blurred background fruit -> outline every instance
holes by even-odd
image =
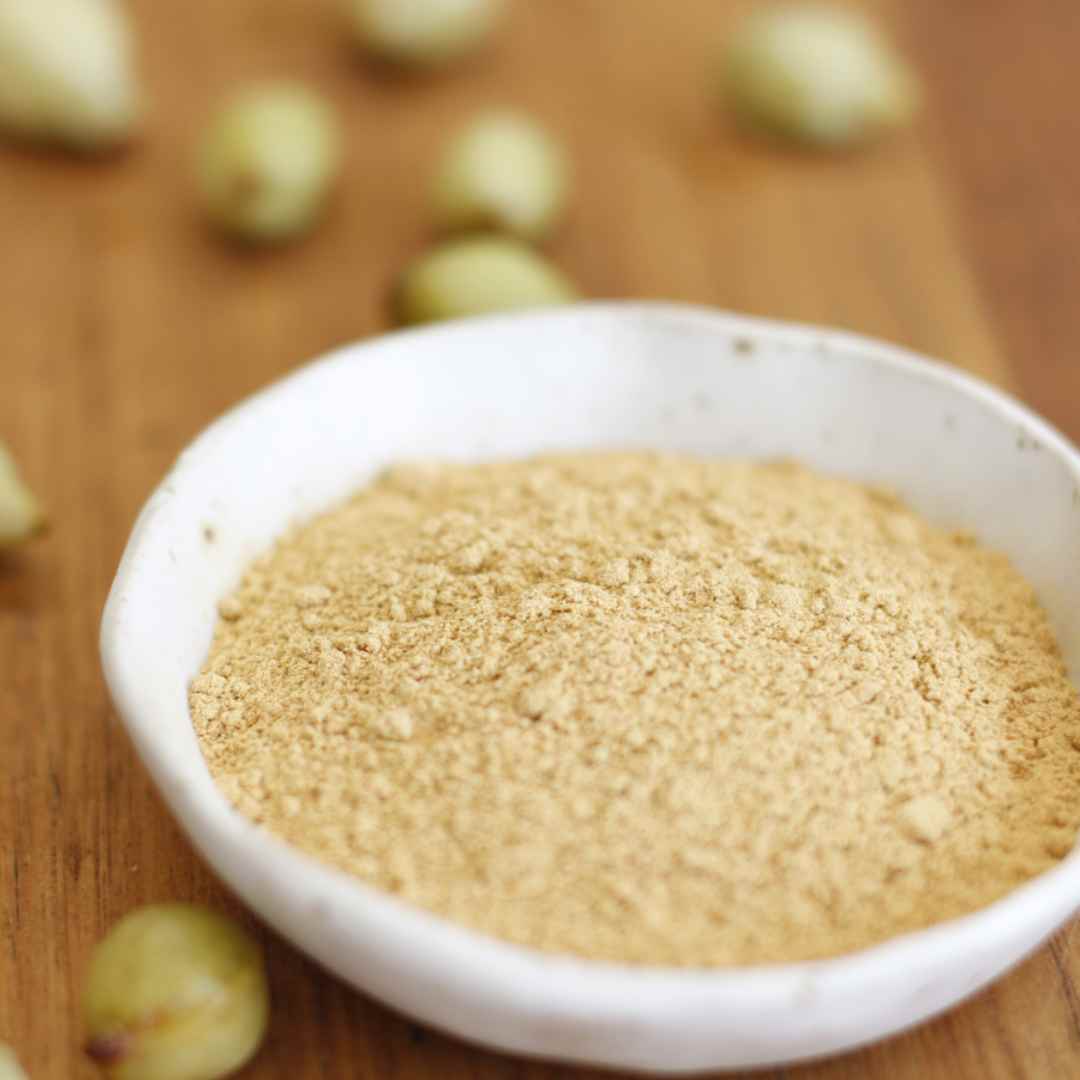
[[[16,135],[61,143],[87,152],[120,144],[129,138],[140,115],[140,95],[135,70],[133,32],[123,0],[0,0],[0,128]]]

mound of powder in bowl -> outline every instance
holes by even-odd
[[[477,930],[542,950],[628,963],[696,966],[806,960],[853,950],[984,906],[1067,855],[1080,822],[1080,704],[1034,592],[1003,556],[984,549],[969,535],[935,529],[891,495],[790,464],[729,463],[655,454],[550,456],[515,464],[395,466],[343,505],[287,535],[226,600],[207,664],[190,689],[191,712],[209,768],[235,807],[288,842],[390,893]]]

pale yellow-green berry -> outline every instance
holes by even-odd
[[[250,88],[226,104],[215,117],[202,142],[198,159],[198,180],[210,216],[221,228],[252,241],[275,242],[293,238],[310,230],[321,215],[341,165],[342,135],[332,108],[317,95],[301,85],[277,84]]]
[[[134,70],[132,29],[124,8],[115,0],[0,0],[0,128],[22,137],[54,141],[87,151],[109,147],[128,139],[135,127],[140,112],[139,91]]]
[[[404,324],[415,324],[502,311],[565,304],[577,298],[577,290],[560,271],[530,248],[514,240],[488,237],[477,237],[450,242],[422,256],[407,269],[399,284],[396,296],[396,310],[399,321]]]
[[[485,42],[499,25],[507,8],[507,0],[344,0],[345,10],[355,37],[360,46],[376,57],[406,66],[423,68],[443,65],[473,51]]]
[[[726,66],[726,91],[738,115],[748,124],[800,142],[829,146],[842,146],[860,142],[908,122],[917,110],[921,96],[918,80],[911,69],[869,20],[850,10],[809,5],[791,5],[763,9],[749,16],[735,33],[728,50]]]
[[[182,904],[167,904],[139,909],[120,921],[94,951],[83,999],[88,1054],[110,1080],[216,1080],[230,1075],[252,1057],[265,1035],[269,1010],[269,996],[262,954],[253,939],[234,922],[208,910]]]
[[[44,523],[44,515],[35,497],[22,481],[13,458],[6,448],[0,443],[0,549],[16,545],[38,532]]]
[[[487,229],[514,234],[531,241],[543,237],[557,221],[565,207],[569,184],[569,164],[562,147],[540,126],[526,115],[507,110],[496,110],[478,116],[451,141],[437,172],[433,189],[433,206],[437,225],[444,231]]]
[[[27,1080],[25,1072],[21,1068],[14,1052],[4,1044],[0,1044],[0,1080]]]

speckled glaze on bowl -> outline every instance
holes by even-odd
[[[340,350],[252,398],[210,427],[186,450],[141,513],[103,615],[102,648],[107,683],[136,747],[182,827],[221,877],[274,927],[345,980],[422,1021],[480,1043],[525,1055],[671,1074],[788,1062],[841,1051],[914,1025],[976,991],[1031,951],[1080,906],[1080,852],[985,910],[825,962],[733,969],[672,970],[622,967],[542,955],[467,931],[395,900],[305,857],[252,825],[229,807],[204,766],[189,718],[185,689],[209,650],[217,600],[285,528],[347,495],[391,459],[408,458],[482,459],[548,450],[638,446],[722,456],[792,456],[823,469],[892,486],[932,519],[973,528],[984,541],[1008,552],[1036,586],[1054,622],[1074,676],[1080,668],[1080,459],[1067,441],[1018,404],[976,380],[886,345],[840,333],[660,304],[592,305],[466,322],[394,335]]]

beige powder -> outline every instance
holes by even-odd
[[[482,931],[537,948],[634,963],[701,965],[801,960],[855,949],[983,906],[1066,855],[1080,822],[1080,707],[1033,591],[1001,556],[927,524],[890,495],[789,465],[720,464],[669,455],[556,456],[513,465],[396,467],[345,505],[288,536],[221,606],[222,620],[206,668],[190,689],[194,720],[210,769],[238,808],[297,846],[394,894]]]

